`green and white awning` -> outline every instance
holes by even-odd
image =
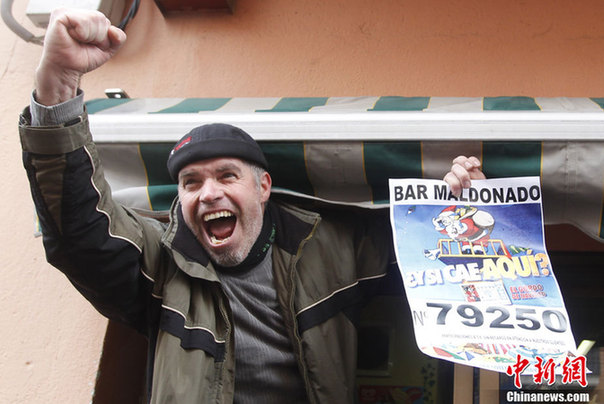
[[[264,98],[100,99],[87,102],[92,132],[99,147],[108,178],[116,199],[127,205],[143,209],[164,210],[168,208],[176,192],[165,167],[168,152],[176,141],[192,128],[205,123],[224,122],[241,127],[258,140],[267,157],[276,190],[331,202],[373,208],[387,207],[389,178],[442,178],[453,158],[460,154],[475,155],[482,159],[485,173],[490,177],[539,175],[542,179],[546,223],[574,223],[592,236],[604,239],[603,209],[604,203],[604,98],[550,98],[504,97],[461,98],[423,97],[313,97],[308,98]]]

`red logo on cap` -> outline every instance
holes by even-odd
[[[188,137],[182,140],[179,144],[174,147],[174,151],[177,151],[182,147],[190,142],[192,138],[191,136]]]

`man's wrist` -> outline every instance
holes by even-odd
[[[35,72],[35,85],[37,97],[37,102],[45,106],[51,106],[63,103],[77,96],[78,91],[82,74],[77,71],[53,68],[53,66],[42,61]]]
[[[75,97],[71,98],[64,102],[49,106],[43,104],[39,102],[36,91],[34,90],[31,97],[31,106],[30,108],[32,117],[31,126],[51,126],[64,124],[73,120],[82,115],[84,108],[84,99],[83,90],[77,89]]]

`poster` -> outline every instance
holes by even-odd
[[[545,247],[539,177],[501,179],[477,180],[457,198],[451,194],[445,182],[434,180],[390,180],[391,219],[396,255],[411,311],[417,344],[421,351],[433,357],[504,373],[521,358],[528,363],[547,362],[561,363],[568,357],[573,357],[576,348],[567,312]],[[526,367],[528,373],[536,367]]]

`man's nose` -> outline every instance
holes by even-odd
[[[199,196],[199,200],[204,203],[212,203],[222,198],[224,194],[221,184],[211,179],[205,180],[203,185],[200,189]]]

